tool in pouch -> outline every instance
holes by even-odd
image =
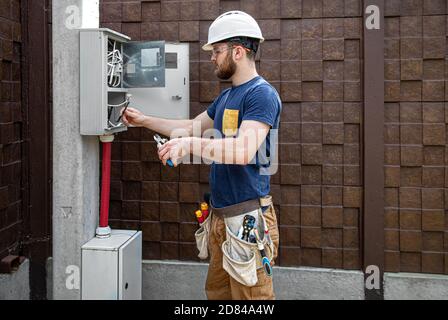
[[[250,215],[245,215],[244,218],[243,223],[240,229],[239,230],[237,237],[243,240],[250,242],[254,242],[250,236],[252,234],[255,224],[256,218]]]
[[[202,202],[200,207],[202,208],[200,210],[196,210],[195,213],[197,219],[200,225],[201,224],[207,219],[209,213],[208,208],[208,204],[204,202]]]
[[[159,148],[169,140],[161,138],[158,134],[155,134],[153,137],[154,139],[157,143],[157,147]],[[170,167],[172,167],[174,166],[170,158],[169,160],[168,158],[167,163]]]
[[[254,231],[257,243],[258,248],[260,252],[260,254],[262,258],[262,264],[265,272],[268,276],[272,276],[272,269],[269,258],[267,256],[265,252],[263,243],[262,242],[259,237],[258,231],[255,227]]]

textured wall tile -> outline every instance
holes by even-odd
[[[401,56],[402,59],[423,58],[423,42],[421,38],[401,38],[400,42],[401,46],[400,48]]]
[[[362,191],[361,188],[357,187],[344,187],[343,194],[343,201],[344,207],[350,207],[355,208],[360,207],[362,201],[361,200]]]
[[[323,9],[323,7],[322,0],[302,0],[302,17],[305,18],[322,17]]]
[[[162,234],[161,224],[158,222],[143,222],[142,225],[143,240],[146,241],[160,241],[161,239],[161,232]]]
[[[399,214],[399,225],[401,230],[414,230],[418,231],[422,229],[421,228],[422,222],[421,224],[422,218],[421,212],[420,210],[400,209]]]
[[[320,123],[302,123],[302,135],[301,133],[303,143],[322,143],[322,124]]]
[[[422,239],[422,249],[425,251],[434,251],[443,252],[444,243],[444,239],[443,232],[423,232]]]
[[[281,61],[281,80],[284,81],[300,81],[301,79],[301,65],[299,61]]]
[[[343,91],[344,89],[343,82],[323,82],[323,101],[328,102],[343,101]]]
[[[443,209],[444,207],[444,198],[443,189],[429,188],[425,188],[423,189],[422,190],[422,208],[425,209]]]
[[[341,61],[323,61],[323,79],[325,80],[329,80],[340,81],[344,80],[344,63]]]
[[[344,0],[323,0],[323,17],[343,17],[344,15]]]
[[[400,206],[406,208],[411,208],[420,209],[421,207],[421,190],[416,188],[400,188],[399,192],[399,196]]]
[[[444,0],[423,0],[423,14],[425,15],[438,14],[442,14],[447,13],[446,8],[446,1]]]
[[[342,122],[344,113],[343,112],[343,104],[339,102],[328,102],[323,104],[323,107],[322,118],[324,122]]]
[[[275,40],[270,41],[269,47],[267,49],[265,42],[261,45],[261,57],[268,59],[280,59],[280,55],[282,60],[299,60],[301,56],[301,41],[294,39],[282,39],[281,41]],[[316,52],[321,55],[321,48],[320,52]]]
[[[302,13],[302,5],[301,0],[281,0],[280,5],[280,10],[282,19],[283,18],[300,18]]]
[[[344,35],[344,19],[339,19],[336,18],[332,19],[324,19],[323,22],[323,37],[324,39],[337,38],[342,38]]]
[[[301,214],[300,210],[300,206],[296,205],[281,205],[281,210],[280,208],[281,214],[281,224],[284,225],[294,225],[299,226],[301,222],[300,223]]]
[[[323,55],[322,46],[322,41],[320,40],[310,40],[306,39],[308,40],[302,40],[301,43],[301,56],[302,60],[318,60],[322,59]]]
[[[422,90],[422,97],[424,101],[444,101],[445,93],[445,82],[443,81],[423,81]]]
[[[445,55],[446,42],[446,38],[444,37],[434,37],[430,38],[424,38],[423,41],[423,58],[428,59],[442,59]]]
[[[422,20],[422,16],[403,16],[401,17],[400,18],[400,36],[403,37],[415,37],[422,36],[423,24]]]
[[[322,101],[322,83],[320,82],[302,82],[302,100],[305,101]]]
[[[400,93],[400,97],[401,101],[421,101],[422,97],[422,82],[420,81],[402,81],[401,84]]]
[[[422,253],[422,272],[427,273],[444,273],[444,255],[441,253],[433,253],[426,252]]]
[[[296,205],[300,204],[300,186],[282,186],[281,189],[281,203],[284,204],[289,204]]]
[[[300,185],[301,183],[301,166],[299,165],[281,165],[280,168],[281,176],[280,180],[281,184]]]
[[[362,14],[362,6],[360,1],[358,0],[345,0],[344,3],[345,4],[344,9],[345,15],[346,17],[361,16]]]
[[[444,37],[446,34],[446,16],[440,15],[436,16],[423,16],[423,36],[428,37]]]
[[[190,183],[182,182],[180,183],[179,184],[179,201],[181,202],[194,203],[199,202],[202,198],[202,194],[200,194],[199,188],[199,184],[197,183]]]
[[[443,124],[424,124],[423,129],[423,144],[426,145],[445,145],[446,141],[446,134],[445,125]]]
[[[342,250],[332,249],[323,249],[322,252],[322,265],[323,267],[336,268],[342,268],[343,262],[343,252]]]
[[[302,81],[321,81],[323,77],[323,66],[322,61],[303,61],[301,65],[302,67]]]
[[[197,20],[197,19],[200,14],[200,1],[181,1],[180,4],[180,19],[183,20]]]
[[[337,123],[339,124],[324,124],[323,127],[323,143],[326,144],[343,144],[344,142],[344,127],[342,123]]]
[[[311,227],[320,227],[321,225],[321,207],[315,206],[301,206],[301,218],[300,223],[302,226]]]
[[[445,76],[444,72],[445,68],[444,66],[445,62],[445,61],[440,59],[438,60],[424,60],[423,63],[423,79],[426,80],[443,80]]]
[[[302,121],[305,122],[322,122],[322,103],[318,102],[314,103],[304,102],[306,103],[302,103],[302,109],[301,107],[302,115]]]
[[[340,207],[323,207],[322,210],[322,226],[325,228],[341,228],[343,225],[343,209]]]
[[[421,232],[413,231],[400,231],[400,249],[401,251],[410,252],[417,252],[421,251],[422,243],[422,241]]]
[[[343,183],[343,168],[340,166],[336,166],[324,165],[322,168],[322,182],[323,184],[332,185],[339,185]]]
[[[312,186],[306,186],[302,185],[301,188],[301,203],[304,205],[321,205],[321,189],[320,187]]]
[[[280,226],[279,231],[280,237],[280,241],[283,246],[300,246],[301,233],[301,229],[297,227],[288,227]]]
[[[199,22],[197,21],[187,21],[183,22],[180,22],[179,27],[179,40],[182,41],[199,41]]]
[[[419,60],[402,60],[401,63],[401,80],[420,80],[422,79],[423,69],[423,60],[417,59]]]
[[[322,162],[322,145],[303,145],[302,148],[302,164],[321,164]]]
[[[263,37],[268,40],[273,40],[280,39],[280,33],[281,27],[280,20],[278,19],[269,19],[265,20],[258,20],[258,23],[263,34]]]
[[[326,60],[343,60],[344,58],[344,40],[334,39],[325,39],[327,40],[323,40],[323,59]]]
[[[445,227],[445,215],[443,211],[441,210],[423,210],[422,215],[422,230],[429,231],[443,231]]]
[[[396,230],[391,230],[387,229],[383,232],[385,232],[385,243],[384,245],[386,250],[399,250],[399,232]]]
[[[307,185],[305,184],[312,185],[318,185],[322,183],[322,167],[318,165],[303,165],[301,168],[301,180],[302,184]]]
[[[141,21],[142,15],[141,16],[142,11],[141,7],[141,3],[123,3],[122,12],[122,21],[125,22],[137,22]]]
[[[303,19],[302,22],[302,39],[321,39],[323,34],[323,29],[322,20],[320,19]]]
[[[308,227],[306,228],[302,228],[301,231],[301,247],[308,248],[320,248],[321,244],[321,229],[319,228],[312,228]]]

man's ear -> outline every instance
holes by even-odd
[[[245,51],[242,47],[238,46],[237,47],[236,46],[234,50],[235,52],[235,60],[242,60],[243,58],[245,53],[243,52]]]

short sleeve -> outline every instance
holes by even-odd
[[[216,103],[217,99],[216,98],[210,106],[209,104],[209,106],[206,111],[207,111],[208,116],[213,120],[214,120],[216,111]]]
[[[246,107],[241,121],[248,120],[253,120],[262,122],[267,124],[271,127],[273,127],[275,123],[281,107],[277,92],[269,85],[260,85],[250,92],[247,98],[246,103]]]

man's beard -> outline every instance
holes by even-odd
[[[228,52],[224,61],[221,66],[217,65],[217,69],[215,70],[215,74],[219,79],[223,80],[227,80],[231,78],[234,74],[236,70],[236,65],[235,63],[232,59],[232,55],[230,54]]]

